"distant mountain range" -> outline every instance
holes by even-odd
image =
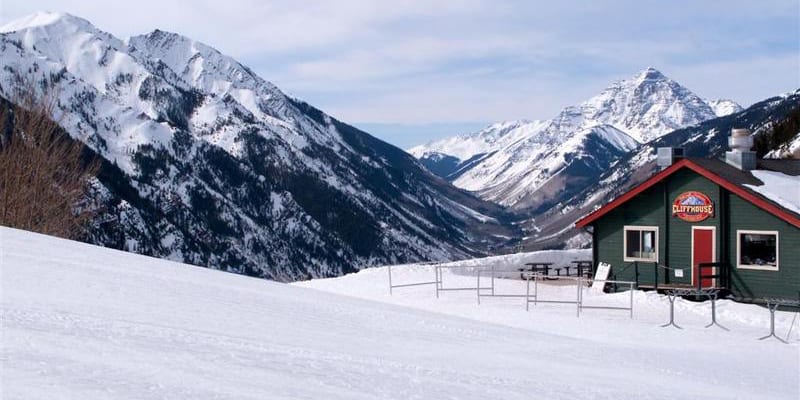
[[[473,191],[485,199],[519,210],[537,213],[565,199],[595,179],[615,162],[641,144],[678,129],[742,110],[739,105],[729,100],[717,100],[708,102],[654,68],[647,68],[630,79],[614,82],[599,94],[576,106],[565,107],[555,118],[543,121],[512,121],[493,124],[480,131],[456,136],[408,149],[430,170],[462,188]]]
[[[340,275],[363,267],[409,261],[450,259],[478,255],[520,234],[502,208],[455,187],[431,173],[407,153],[330,116],[303,101],[292,98],[242,64],[211,47],[178,34],[158,30],[123,41],[70,14],[39,13],[0,27],[0,55],[4,63],[0,75],[0,95],[12,101],[14,87],[28,78],[57,94],[64,129],[73,138],[85,143],[107,162],[92,190],[102,212],[91,230],[90,242],[115,248],[277,280],[289,280]]]
[[[105,162],[91,190],[99,216],[90,227],[89,242],[114,248],[281,281],[341,275],[367,266],[424,260],[449,260],[507,250],[523,243],[527,249],[586,246],[588,238],[572,226],[576,219],[652,173],[655,147],[682,146],[693,156],[717,155],[724,151],[730,128],[748,128],[763,136],[788,115],[799,115],[800,93],[792,93],[755,104],[744,110],[731,100],[707,101],[650,67],[630,79],[616,82],[598,95],[547,120],[503,122],[466,134],[409,149],[411,155],[286,94],[245,66],[213,48],[183,36],[159,30],[122,40],[70,14],[39,13],[0,27],[0,107],[10,107],[15,89],[27,80],[58,95],[58,116],[67,136],[80,141]],[[773,156],[800,153],[800,134],[792,136],[795,123],[781,125],[781,140],[769,154]]]
[[[720,156],[727,148],[727,138],[732,128],[749,128],[759,135],[767,134],[772,126],[793,113],[800,115],[800,99],[795,92],[763,101],[745,109],[731,100],[705,100],[653,68],[647,68],[632,78],[614,83],[598,95],[576,106],[565,107],[554,119],[542,121],[519,120],[495,123],[477,132],[458,135],[409,149],[428,169],[459,186],[472,191],[485,199],[507,206],[518,214],[517,224],[527,232],[520,241],[529,249],[588,245],[588,236],[576,231],[572,225],[578,218],[646,178],[654,170],[655,148],[665,146],[684,147],[690,156]],[[765,155],[772,157],[785,156],[800,151],[800,131],[795,136]]]

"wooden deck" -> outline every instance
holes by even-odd
[[[692,285],[678,284],[660,284],[656,287],[655,285],[651,284],[639,284],[638,287],[639,289],[648,290],[652,290],[657,289],[657,290],[680,289],[696,289],[697,287]],[[721,286],[708,286],[703,289],[714,289],[725,290],[728,288]]]

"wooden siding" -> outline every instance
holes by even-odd
[[[724,189],[708,179],[688,169],[683,169],[666,178],[593,222],[595,262],[607,262],[612,265],[611,274],[615,279],[636,281],[636,270],[640,285],[653,286],[658,268],[658,285],[690,285],[692,281],[691,260],[692,226],[708,226],[716,228],[716,260],[727,261],[732,265],[731,288],[733,295],[744,298],[781,297],[797,299],[800,294],[800,230]],[[775,230],[780,231],[779,244],[779,271],[743,270],[736,269],[736,229]],[[673,270],[657,267],[653,263],[637,262],[625,262],[623,256],[623,229],[625,225],[659,226],[659,265],[685,269],[683,278],[676,277]],[[715,203],[715,215],[703,221],[694,224],[671,216],[671,204],[677,196],[686,191],[698,191],[704,193]],[[727,219],[724,227],[722,222]]]
[[[749,298],[776,297],[797,299],[800,295],[800,230],[780,219],[758,208],[732,193],[729,200],[730,211],[728,239],[729,247],[728,256],[732,265],[732,290],[738,297]],[[766,230],[779,232],[779,271],[737,269],[736,265],[737,238],[736,229],[745,230]]]

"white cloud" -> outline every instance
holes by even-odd
[[[704,97],[729,97],[746,104],[800,86],[798,38],[800,34],[800,5],[796,0],[707,2],[688,1],[664,2],[625,0],[611,3],[574,1],[544,2],[473,0],[453,1],[370,1],[366,0],[312,1],[258,1],[254,0],[97,2],[70,0],[1,1],[0,24],[37,10],[65,11],[89,19],[100,28],[120,37],[145,33],[157,28],[177,32],[207,43],[235,57],[288,92],[306,100],[348,121],[423,123],[441,121],[487,121],[522,118],[549,118],[561,108],[592,96],[612,80],[628,77],[646,66],[653,65]]]

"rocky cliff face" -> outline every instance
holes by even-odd
[[[28,76],[59,96],[59,118],[68,135],[83,142],[108,162],[93,190],[104,212],[92,228],[91,242],[106,246],[273,279],[287,280],[338,275],[372,265],[424,259],[448,259],[478,254],[516,234],[502,222],[507,216],[503,210],[453,186],[426,170],[410,155],[287,95],[242,64],[212,48],[177,34],[157,31],[123,41],[94,27],[90,22],[67,14],[41,13],[0,27],[0,56],[5,61],[0,76],[0,94],[13,100],[13,88]]]

